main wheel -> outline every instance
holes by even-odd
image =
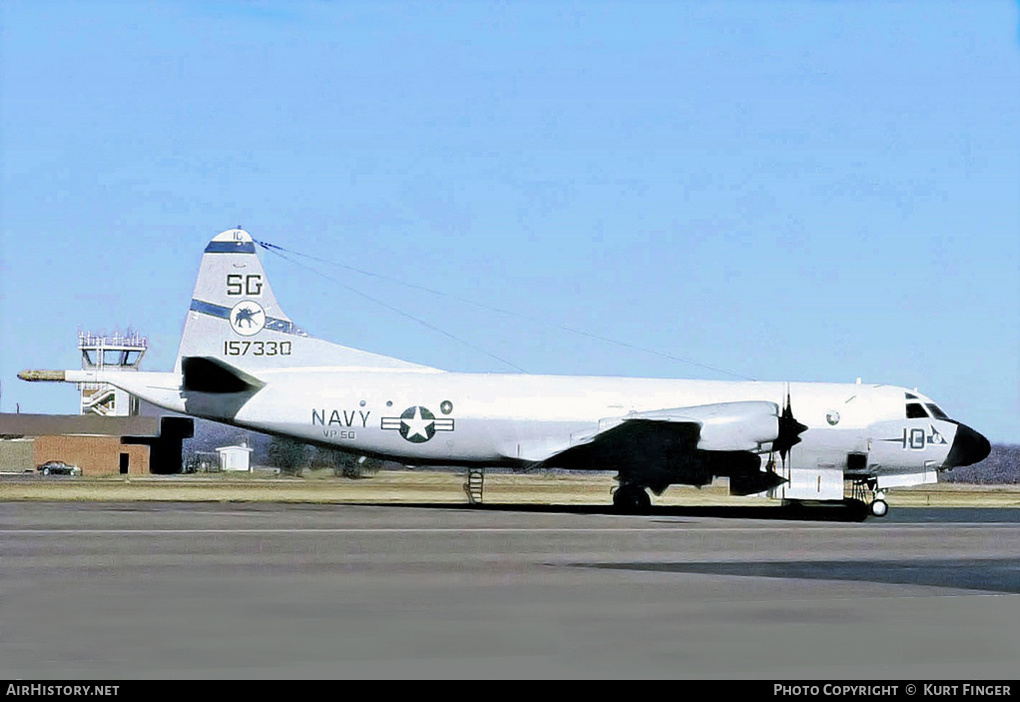
[[[884,517],[888,512],[888,505],[886,501],[880,499],[876,499],[870,504],[871,513],[877,517]]]
[[[862,522],[866,520],[870,512],[869,504],[864,501],[856,499],[849,499],[844,500],[844,504],[850,516],[853,520]]]
[[[649,495],[643,487],[636,485],[621,485],[613,495],[614,506],[626,513],[636,514],[645,513],[651,508],[651,501]]]

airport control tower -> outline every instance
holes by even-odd
[[[147,348],[147,339],[129,328],[124,334],[116,331],[112,334],[79,331],[79,346],[82,356],[82,369],[131,372],[139,369],[140,362]],[[80,414],[96,414],[104,416],[132,416],[138,414],[138,399],[123,391],[105,383],[79,383],[81,398]]]

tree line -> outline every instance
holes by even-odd
[[[336,476],[354,479],[365,477],[379,470],[382,462],[372,458],[357,455],[337,449],[309,445],[291,438],[273,436],[268,447],[268,458],[271,465],[277,468],[284,474],[299,475],[304,468],[319,469],[331,469]]]

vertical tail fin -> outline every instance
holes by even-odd
[[[320,366],[363,368],[432,370],[427,367],[334,344],[311,337],[293,323],[279,305],[256,251],[256,243],[243,229],[230,229],[219,234],[211,240],[205,250],[183,332],[175,370],[181,372],[183,358],[202,357],[216,359],[240,369],[254,372],[274,368]]]

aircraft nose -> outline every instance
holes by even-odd
[[[946,468],[971,465],[980,461],[987,457],[990,452],[990,444],[987,438],[965,425],[959,423],[956,434],[945,463]]]

